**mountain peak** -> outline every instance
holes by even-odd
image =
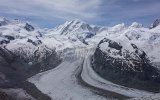
[[[133,22],[130,27],[139,28],[143,27],[143,25],[137,22]]]
[[[118,24],[112,27],[111,27],[110,31],[120,31],[124,29],[125,29],[125,24],[123,23],[119,24]]]
[[[24,24],[24,26],[27,22],[17,19],[15,19],[11,20],[4,17],[0,17],[0,26],[11,24],[13,25],[16,24]]]
[[[150,29],[154,28],[160,25],[160,19],[157,19],[151,24]]]
[[[3,17],[0,17],[0,21],[3,21],[7,19]]]
[[[71,26],[75,26],[88,25],[87,23],[81,20],[77,19],[69,21],[66,21],[64,25],[69,26],[67,25]]]
[[[76,19],[74,20],[65,22],[65,23],[55,28],[54,27],[53,33],[58,33],[64,36],[66,36],[71,40],[76,41],[78,40],[83,41],[88,38],[90,38],[96,34],[98,30],[99,32],[100,28],[95,26],[90,25],[83,21],[78,19]]]
[[[5,19],[7,18],[1,17],[0,18],[0,26],[1,26],[5,25],[9,23],[9,20]]]
[[[86,23],[82,20],[78,19],[74,19],[73,21],[72,19],[72,22],[79,23]]]
[[[29,31],[34,31],[35,28],[31,25],[27,23],[26,23],[24,28],[28,31],[31,32]]]
[[[61,35],[66,35],[70,34],[74,32],[85,32],[83,31],[88,32],[92,31],[92,27],[88,24],[85,22],[78,19],[76,19],[74,20],[65,22],[65,23],[55,28],[55,30],[60,32]]]
[[[74,22],[77,23],[75,22],[79,23],[77,22],[81,23],[79,22],[83,23],[87,23],[86,22],[80,19],[74,19],[67,21],[70,22]]]

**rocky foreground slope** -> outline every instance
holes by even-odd
[[[93,57],[92,60],[92,65],[95,71],[104,78],[113,82],[113,83],[120,84],[124,86],[141,89],[150,91],[159,92],[160,90],[160,84],[159,86],[160,80],[160,71],[154,66],[153,66],[146,53],[142,50],[138,48],[135,44],[128,42],[119,41],[115,41],[108,39],[104,38],[106,39],[101,40],[97,47]]]
[[[159,21],[158,19],[151,25],[150,29],[148,28],[144,28],[143,25],[137,23],[133,23],[130,27],[126,27],[122,24],[116,26],[101,33],[102,34],[106,34],[105,38],[103,37],[101,41],[100,41],[92,58],[92,66],[95,71],[102,77],[113,82],[114,83],[129,87],[145,90],[155,92],[159,92],[160,90],[160,69],[159,71],[160,65],[160,58],[159,60],[160,53],[159,49],[160,47],[160,43],[159,45],[160,39],[160,30]]]
[[[1,25],[0,28],[0,68],[1,76],[0,86],[9,86],[15,84],[20,81],[24,80],[29,77],[33,75],[42,71],[48,70],[53,68],[57,66],[61,61],[61,60],[57,54],[57,53],[54,48],[49,48],[43,43],[42,42],[40,38],[42,37],[42,33],[36,30],[35,32],[35,28],[33,26],[27,23],[21,22],[17,20],[10,21],[4,18],[1,22],[0,20]]]

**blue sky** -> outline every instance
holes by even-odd
[[[144,24],[145,26],[149,26],[156,18],[160,18],[160,0],[0,0],[0,16],[12,19],[18,18],[19,19],[31,22],[36,25],[42,27],[48,27],[50,28],[63,23],[68,20],[78,19],[83,20],[91,24],[95,24],[105,26],[112,26],[123,22],[128,25],[135,21]]]

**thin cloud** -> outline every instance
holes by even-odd
[[[49,16],[58,18],[69,19],[76,18],[76,17],[81,19],[94,18],[98,16],[99,5],[101,4],[101,0],[65,0],[29,0],[31,1],[25,0],[1,0],[0,3],[0,8],[4,10],[1,10],[0,12],[14,14],[30,16],[34,16],[45,17]]]
[[[106,16],[106,18],[114,20],[120,20],[124,19],[135,18],[135,19],[139,17],[151,16],[152,15],[160,15],[160,1],[156,0],[131,0],[133,1],[125,0],[115,0],[115,1],[112,6],[105,8],[107,7],[102,8],[105,10],[102,11],[102,15],[100,16]],[[156,17],[158,16],[154,16]]]

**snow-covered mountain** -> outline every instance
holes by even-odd
[[[49,30],[53,33],[60,34],[60,35],[68,37],[68,39],[72,40],[73,41],[80,41],[84,42],[85,39],[90,38],[97,34],[101,29],[102,28],[97,26],[91,25],[90,25],[80,20],[74,20],[72,21],[68,21],[61,25],[51,30]]]
[[[87,42],[97,43],[97,41],[100,41],[97,46],[97,48],[93,56],[92,66],[97,73],[108,80],[110,80],[115,83],[130,87],[149,90],[150,91],[160,91],[158,90],[160,89],[155,87],[159,87],[159,79],[160,74],[159,70],[160,66],[160,57],[159,59],[160,53],[160,38],[159,36],[160,34],[158,22],[156,20],[156,26],[152,28],[146,28],[142,26],[144,25],[135,22],[130,26],[125,26],[124,24],[120,24],[113,27],[109,27],[108,30],[105,30],[101,32]],[[152,81],[154,80],[155,82]]]
[[[42,29],[34,26],[29,23],[23,21],[17,20],[9,20],[5,18],[0,18],[0,85],[8,84],[12,81],[22,80],[42,71],[48,70],[58,66],[65,57],[66,63],[69,59],[69,64],[71,64],[72,70],[76,68],[75,70],[79,68],[72,65],[76,65],[78,61],[74,64],[71,63],[75,60],[72,56],[76,58],[76,59],[83,58],[86,54],[86,52],[94,52],[93,48],[97,48],[94,54],[95,65],[100,63],[100,66],[95,66],[95,71],[100,73],[104,66],[105,66],[109,63],[112,69],[116,69],[116,73],[127,73],[128,79],[129,80],[134,77],[135,79],[130,81],[139,82],[144,82],[138,80],[149,78],[147,82],[151,81],[155,82],[155,86],[160,86],[156,84],[157,80],[159,82],[160,56],[160,27],[159,20],[157,20],[152,24],[150,28],[143,27],[143,25],[134,21],[130,26],[126,26],[124,23],[116,25],[112,27],[102,27],[94,25],[90,25],[85,22],[78,20],[68,21],[63,24],[52,29]],[[68,69],[68,65],[67,67],[59,66],[64,68],[68,72],[72,71]],[[74,53],[77,55],[82,55],[77,58],[75,57]],[[72,73],[68,74],[68,80],[70,77]],[[112,76],[116,75],[113,70]],[[63,72],[64,71],[59,69],[57,71]],[[102,76],[105,75],[105,69],[104,72]],[[57,75],[60,77],[62,75]],[[68,73],[66,72],[64,75]],[[55,73],[51,74],[55,75]],[[58,80],[58,78],[54,78]]]
[[[18,81],[23,80],[35,74],[55,67],[61,62],[61,58],[58,56],[58,52],[56,50],[56,46],[57,44],[62,45],[62,43],[53,38],[51,40],[55,41],[52,47],[46,46],[44,36],[45,32],[41,29],[34,27],[28,23],[20,21],[21,20],[8,20],[4,18],[0,22],[3,23],[0,27],[0,71],[3,77],[5,78],[1,78],[2,80],[0,85],[10,85]]]
[[[157,19],[151,24],[150,29],[154,28],[160,25],[160,19]]]
[[[140,49],[134,44],[129,41],[118,40],[114,41],[109,39],[104,38],[106,39],[101,40],[97,47],[93,57],[92,65],[95,71],[103,77],[107,79],[108,80],[110,80],[115,83],[120,84],[124,86],[135,88],[142,89],[150,91],[160,91],[158,87],[160,87],[159,85],[160,81],[160,73],[158,69],[152,65],[147,55],[144,51]]]
[[[100,32],[92,38],[87,40],[91,45],[96,45],[104,38],[108,38],[113,40],[117,39],[123,41],[128,41],[133,43],[146,52],[147,54],[153,62],[159,62],[160,60],[159,55],[160,51],[159,47],[160,49],[160,25],[152,29],[146,28],[141,24],[135,23],[135,22],[130,26],[125,26],[124,24],[120,24],[112,27],[108,27],[107,29]]]
[[[10,22],[8,20],[4,18],[0,18],[0,26],[6,25]]]

